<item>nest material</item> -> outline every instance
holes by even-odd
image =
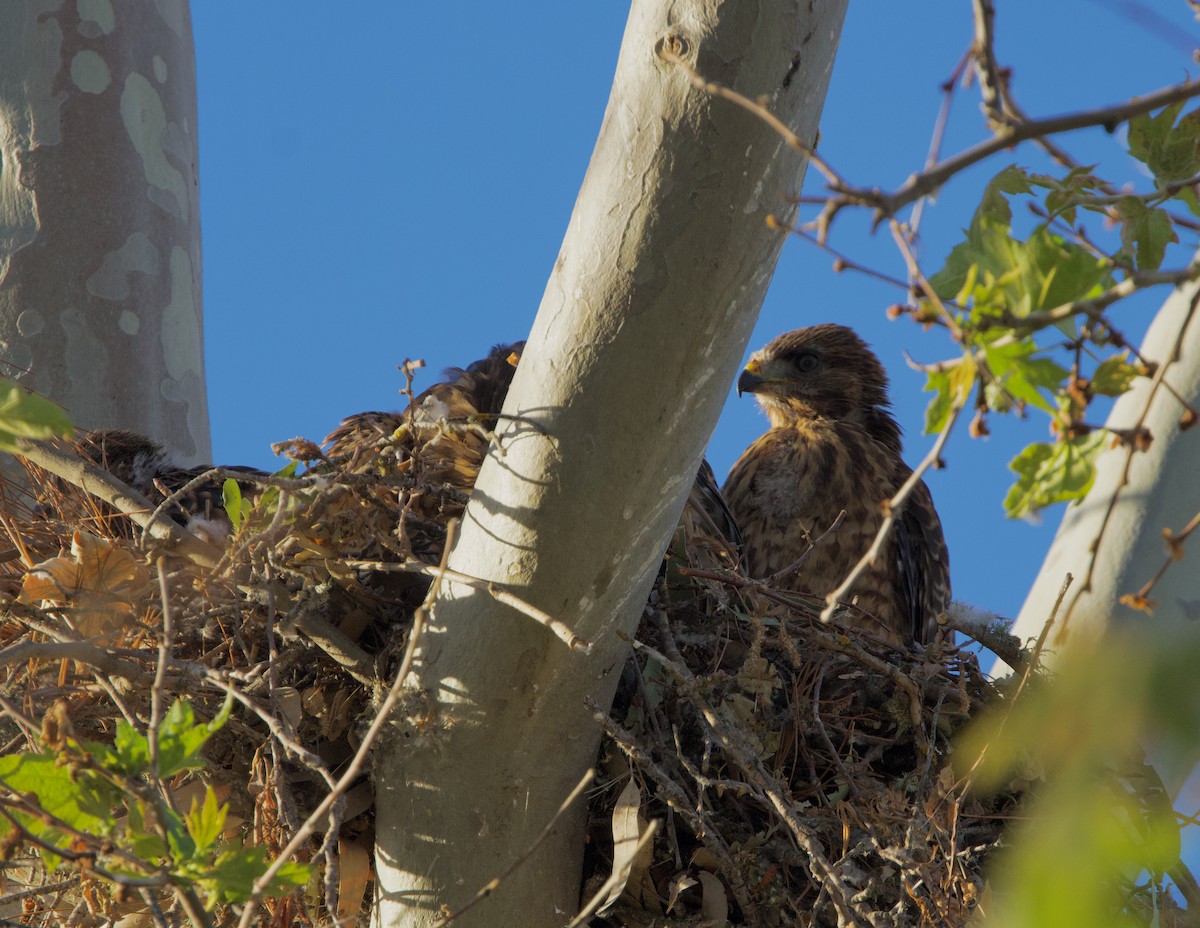
[[[963,799],[945,765],[951,737],[976,708],[998,697],[971,653],[938,642],[925,654],[903,652],[851,630],[821,625],[815,603],[714,572],[685,569],[664,574],[643,623],[608,730],[605,763],[610,801],[631,776],[639,791],[639,816],[664,822],[650,854],[634,869],[622,900],[609,917],[618,925],[691,924],[696,916],[758,926],[805,924],[963,924],[982,890],[982,862],[1002,836],[1006,799]],[[595,845],[611,849],[606,809],[599,807],[592,823]],[[593,865],[602,872],[607,858],[597,852]]]
[[[275,856],[336,783],[336,774],[352,757],[412,616],[427,587],[413,550],[437,550],[445,526],[425,527],[440,498],[451,511],[461,511],[461,493],[422,480],[421,467],[396,445],[412,436],[383,441],[369,468],[325,461],[309,442],[297,446],[314,460],[308,473],[296,479],[231,473],[260,502],[239,529],[226,537],[215,569],[167,555],[127,518],[80,489],[31,466],[31,484],[42,490],[33,507],[10,485],[0,515],[12,548],[0,579],[6,609],[0,624],[0,692],[7,698],[3,722],[9,750],[39,750],[39,721],[51,711],[65,718],[77,739],[111,742],[119,718],[146,726],[166,608],[173,628],[165,687],[166,702],[186,697],[201,720],[216,717],[230,689],[237,693],[238,705],[228,724],[207,744],[204,780],[214,785],[245,840]],[[319,903],[300,892],[264,903],[262,924],[306,925],[358,914],[366,907],[372,834],[372,790],[365,775],[335,807],[332,819],[300,855],[332,875]],[[8,873],[21,887],[60,886],[55,892],[25,897],[20,916],[30,924],[49,924],[78,905],[102,919],[144,909],[144,902],[100,882],[74,879],[64,895],[60,874],[41,873],[31,848],[18,852]],[[186,783],[169,784],[179,806],[186,812],[191,798]],[[365,570],[364,560],[398,568],[411,561],[414,572]],[[419,496],[424,511],[416,518],[396,518]],[[161,496],[149,501],[171,519],[174,505]],[[207,478],[219,501],[223,472]]]
[[[602,881],[651,819],[662,827],[634,858],[597,925],[962,925],[984,891],[983,866],[1017,797],[964,797],[947,763],[952,735],[979,706],[1001,698],[971,654],[941,641],[916,655],[816,621],[813,604],[742,579],[730,568],[727,546],[686,518],[649,604],[613,708],[594,707],[606,733],[588,833],[587,888]],[[418,447],[409,436],[382,436],[368,464],[337,468],[304,442],[291,447],[313,464],[306,477],[261,480],[258,493],[274,492],[228,540],[218,567],[205,569],[144,547],[128,522],[71,485],[56,483],[33,513],[10,491],[2,522],[13,547],[0,586],[8,607],[0,625],[0,670],[9,750],[37,750],[38,720],[56,705],[82,739],[110,740],[118,717],[146,721],[166,607],[173,617],[167,689],[192,701],[198,717],[213,718],[231,687],[240,695],[234,717],[209,745],[203,780],[217,785],[246,838],[275,855],[328,792],[338,769],[354,754],[381,687],[388,682],[425,580],[389,569],[436,554],[443,530],[437,513],[461,511],[461,491],[422,482]],[[267,901],[260,923],[305,925],[361,915],[367,905],[372,824],[370,783],[364,778],[339,802],[330,821],[303,851],[324,873],[324,890]],[[49,887],[24,897],[22,918],[30,925],[49,924],[73,906],[95,920],[146,908],[98,881],[42,873],[27,848],[14,858],[9,886]],[[29,582],[33,576],[59,584],[59,592]]]

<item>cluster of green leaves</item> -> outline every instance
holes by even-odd
[[[248,526],[250,530],[263,529],[272,522],[278,510],[281,500],[281,493],[277,487],[268,487],[255,499],[246,497],[242,492],[241,487],[236,479],[228,478],[222,483],[223,505],[236,531]],[[271,476],[287,478],[294,477],[299,463],[293,460]]]
[[[59,868],[65,857],[86,861],[90,871],[109,880],[159,878],[163,886],[199,890],[210,909],[222,904],[244,902],[269,866],[264,847],[245,847],[224,837],[228,806],[219,804],[211,788],[182,816],[173,810],[154,785],[185,771],[203,768],[202,747],[227,721],[233,702],[228,700],[219,716],[208,723],[196,722],[191,704],[179,699],[165,715],[156,733],[157,771],[152,761],[150,738],[123,720],[118,721],[113,743],[81,742],[64,733],[66,721],[48,718],[42,740],[51,742],[45,751],[0,756],[0,783],[11,797],[0,801],[10,819],[0,819],[0,846],[10,855],[25,841],[21,829],[34,837],[47,872]],[[293,861],[282,866],[267,891],[279,895],[307,882],[311,868]]]
[[[1097,396],[1115,397],[1127,392],[1136,377],[1151,372],[1129,360],[1123,339],[1104,314],[1109,306],[1140,285],[1139,275],[1161,269],[1169,244],[1179,241],[1175,219],[1163,205],[1174,199],[1200,217],[1194,182],[1200,171],[1200,110],[1181,117],[1182,103],[1133,119],[1129,125],[1129,151],[1155,175],[1155,190],[1146,194],[1110,194],[1112,187],[1083,166],[1058,177],[1031,173],[1015,165],[1004,168],[988,184],[963,241],[954,247],[942,268],[929,278],[932,291],[914,308],[918,320],[948,322],[960,334],[964,355],[930,373],[926,389],[935,393],[927,411],[926,430],[932,434],[944,428],[953,408],[969,404],[973,390],[981,424],[983,414],[1040,410],[1050,418],[1054,441],[1031,444],[1009,464],[1018,476],[1004,503],[1009,517],[1026,517],[1051,504],[1082,499],[1094,482],[1096,457],[1109,442],[1104,432],[1086,419],[1090,402]],[[1111,251],[1103,251],[1076,227],[1081,210],[1100,215],[1120,232]],[[1024,239],[1014,233],[1012,199],[1024,197],[1041,220]],[[1036,335],[1050,331],[1058,343],[1040,346]],[[1135,287],[1122,287],[1116,277],[1133,278]],[[986,434],[986,426],[977,423],[976,434]]]
[[[0,451],[18,453],[17,438],[46,439],[70,434],[72,427],[71,422],[61,407],[41,395],[31,392],[7,379],[0,378]]]

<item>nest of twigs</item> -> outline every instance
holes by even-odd
[[[428,584],[413,549],[435,547],[445,528],[427,515],[442,501],[448,514],[462,510],[462,493],[428,486],[405,450],[382,444],[370,464],[328,461],[308,442],[289,446],[312,465],[303,477],[276,477],[213,469],[148,502],[169,523],[180,497],[220,502],[222,481],[233,477],[257,504],[235,532],[222,510],[192,523],[216,532],[189,538],[191,553],[212,558],[209,566],[168,554],[147,529],[65,480],[28,466],[40,499],[31,502],[14,483],[6,483],[0,519],[11,547],[0,574],[0,684],[6,752],[46,750],[42,719],[52,717],[78,740],[111,743],[119,719],[144,727],[152,714],[153,692],[166,704],[185,697],[200,720],[215,719],[230,693],[235,701],[231,718],[204,748],[205,768],[196,774],[230,807],[226,833],[279,855],[355,756],[365,724],[405,642],[406,627]],[[365,763],[361,773],[298,850],[296,859],[317,864],[318,879],[306,891],[264,900],[257,923],[284,925],[327,924],[332,916],[351,918],[366,911],[370,898],[373,797]],[[42,871],[35,841],[7,843],[7,886],[25,923],[51,925],[72,911],[80,924],[98,924],[134,912],[154,916],[154,903],[102,880]],[[201,789],[190,774],[166,784],[177,809],[185,811]],[[78,859],[94,868],[107,849],[77,839]],[[420,502],[410,519],[396,516]]]
[[[596,876],[604,876],[617,844],[651,819],[661,823],[652,841],[637,855],[620,899],[607,916],[619,925],[964,924],[983,888],[982,864],[1001,838],[1014,797],[964,798],[947,764],[951,738],[976,709],[1000,698],[971,653],[953,646],[948,632],[919,654],[897,649],[849,628],[821,624],[815,604],[723,572],[685,567],[664,573],[642,624],[616,706],[604,722],[608,735],[603,759],[608,799],[592,808]]]
[[[683,532],[676,540],[647,609],[613,708],[595,707],[606,733],[589,828],[585,896],[608,880],[598,925],[962,925],[984,891],[983,865],[1001,839],[1015,796],[965,796],[949,766],[952,736],[978,707],[1001,698],[970,652],[955,647],[949,631],[920,653],[901,650],[837,625],[821,625],[810,602],[744,579],[712,555],[722,546]],[[260,504],[228,539],[212,539],[213,565],[160,554],[145,532],[82,489],[33,469],[43,498],[33,507],[10,485],[0,518],[12,549],[3,567],[0,648],[6,753],[45,746],[41,720],[51,715],[80,739],[109,743],[121,717],[144,726],[153,713],[152,698],[187,697],[200,719],[214,718],[231,692],[237,704],[229,722],[205,749],[207,767],[166,784],[185,808],[199,776],[231,807],[228,827],[277,856],[352,761],[373,706],[391,677],[430,569],[422,558],[437,550],[444,518],[462,509],[463,493],[425,481],[409,435],[403,449],[383,438],[368,464],[327,461],[307,442],[290,446],[310,467],[303,476],[270,478],[215,471],[195,478],[200,486],[233,476]],[[369,906],[372,794],[365,772],[341,797],[296,855],[318,866],[310,888],[261,902],[260,924],[303,925],[362,916]],[[7,886],[25,924],[48,925],[74,911],[77,924],[94,924],[167,905],[148,891],[128,892],[90,876],[87,866],[45,874],[34,842],[8,842]],[[80,861],[101,860],[106,849],[79,836],[74,845]]]

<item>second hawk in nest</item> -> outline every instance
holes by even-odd
[[[488,355],[463,368],[448,368],[446,381],[435,384],[414,399],[407,410],[399,412],[367,412],[346,418],[326,439],[328,460],[337,466],[360,470],[389,455],[400,461],[415,482],[408,515],[413,520],[424,524],[441,523],[462,513],[489,446],[490,434],[496,425],[525,342],[496,345]],[[726,506],[710,467],[704,462],[694,481],[688,504],[688,513],[699,528],[736,549],[741,541],[735,520]],[[433,560],[441,545],[420,545],[414,537],[414,552]]]

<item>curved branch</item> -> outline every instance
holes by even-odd
[[[215,567],[220,558],[220,552],[180,525],[169,521],[151,522],[154,507],[145,498],[99,466],[48,442],[18,437],[16,443],[20,455],[36,465],[112,506],[144,529],[169,552],[186,557],[202,567]]]

